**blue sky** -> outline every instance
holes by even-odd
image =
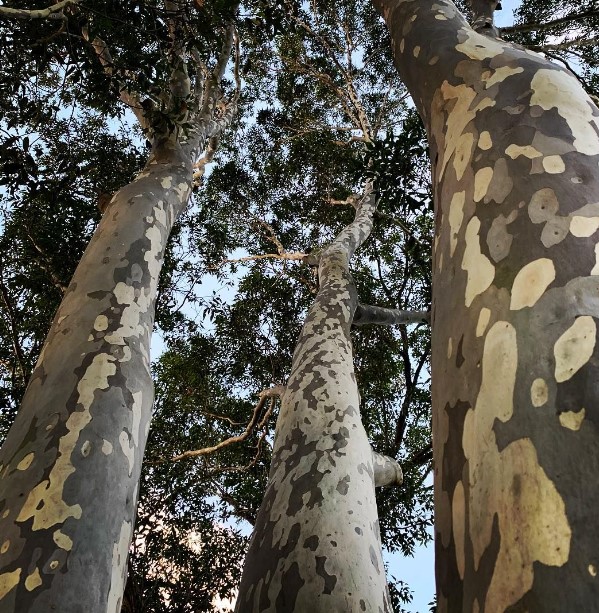
[[[432,542],[428,547],[421,547],[417,549],[413,558],[405,558],[400,555],[386,556],[390,561],[390,572],[397,578],[406,581],[409,585],[413,592],[413,602],[405,608],[412,613],[429,613],[428,603],[432,601],[435,590],[434,581],[434,546]],[[503,9],[497,13],[496,23],[500,26],[508,26],[514,22],[513,11],[521,4],[521,0],[502,0]]]

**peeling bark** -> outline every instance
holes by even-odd
[[[438,610],[442,612],[591,611],[599,600],[599,533],[594,520],[599,502],[596,474],[599,463],[599,349],[596,342],[599,307],[599,112],[572,74],[535,53],[473,31],[449,0],[375,0],[391,31],[395,61],[427,127],[433,167],[436,220],[433,281],[433,413]]]
[[[349,260],[371,231],[375,203],[370,184],[357,209],[356,218],[321,255],[319,263],[320,290],[308,314],[293,357],[292,368],[277,424],[269,482],[257,519],[245,564],[237,601],[237,612],[350,611],[391,611],[382,558],[375,495],[375,474],[384,485],[401,483],[401,470],[394,460],[373,454],[360,418],[359,395],[354,374],[350,329],[358,302],[356,289],[349,270]]]

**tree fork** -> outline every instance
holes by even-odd
[[[599,599],[599,529],[594,518],[598,507],[599,423],[599,349],[596,342],[599,307],[599,179],[599,111],[572,74],[535,53],[473,31],[449,0],[374,0],[390,29],[396,64],[427,127],[432,162],[436,218],[433,281],[433,434],[435,463],[436,567],[439,612],[473,612],[594,610]]]

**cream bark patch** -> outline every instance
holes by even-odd
[[[462,579],[464,578],[465,566],[465,526],[466,520],[465,507],[465,496],[463,484],[460,480],[455,488],[452,503],[452,521],[453,535],[455,544],[456,562],[458,567],[458,571]]]
[[[548,402],[549,392],[547,384],[545,380],[541,378],[537,378],[532,383],[530,392],[532,405],[537,408],[544,406]]]
[[[594,267],[593,268],[590,273],[592,276],[599,275],[599,243],[595,245],[595,258],[596,262]]]
[[[448,114],[446,122],[445,133],[445,148],[440,168],[439,177],[442,178],[444,174],[448,163],[455,151],[460,141],[460,137],[464,134],[468,125],[476,116],[478,112],[495,105],[495,101],[490,98],[485,98],[478,103],[475,108],[471,108],[472,104],[478,95],[474,89],[463,84],[458,86],[454,86],[445,81],[441,87],[441,95],[446,102],[455,101]]]
[[[489,288],[494,280],[495,272],[495,268],[488,258],[481,252],[480,241],[480,221],[477,217],[473,217],[468,224],[466,231],[466,244],[461,268],[467,272],[467,284],[465,294],[465,304],[468,308],[472,303],[475,297],[481,294]]]
[[[539,106],[545,110],[556,108],[559,115],[565,119],[574,137],[574,146],[578,152],[591,156],[599,154],[598,118],[594,116],[586,94],[581,84],[570,74],[563,70],[539,69],[531,81],[533,92],[530,102],[531,106]]]
[[[477,33],[470,29],[461,29],[459,35],[465,36],[465,40],[456,46],[456,50],[474,60],[481,60],[490,59],[503,53],[505,49],[504,45],[497,41]]]
[[[68,505],[62,498],[64,485],[67,479],[75,470],[71,457],[77,445],[81,432],[91,421],[90,409],[96,393],[109,387],[108,378],[117,372],[113,356],[103,353],[96,355],[77,385],[78,395],[78,406],[82,409],[72,412],[65,425],[67,432],[59,441],[57,459],[47,479],[42,481],[31,490],[17,518],[16,522],[24,522],[33,517],[32,530],[45,529],[63,522],[70,517],[77,519],[81,517],[82,510],[80,504]]]
[[[35,456],[35,454],[33,453],[29,453],[19,462],[16,468],[21,471],[27,470],[31,464]]]
[[[565,164],[561,156],[554,155],[552,156],[548,156],[543,159],[542,162],[544,170],[549,174],[560,174],[564,173],[566,169]]]
[[[581,238],[591,237],[599,228],[599,217],[592,217],[572,216],[570,223],[570,231],[573,236]]]
[[[480,312],[476,330],[476,336],[480,338],[484,335],[490,320],[491,312],[489,308],[483,307]]]
[[[112,613],[120,610],[120,603],[123,591],[128,549],[132,530],[132,525],[126,521],[122,523],[118,542],[114,543],[112,557],[112,573],[107,604],[107,613]]]
[[[464,208],[466,193],[467,192],[463,191],[454,194],[451,201],[449,211],[449,221],[451,233],[450,236],[450,256],[453,256],[458,243],[458,234],[462,225],[464,214]]]
[[[478,144],[479,148],[486,151],[491,149],[493,145],[492,139],[490,133],[487,131],[482,131],[479,137]]]
[[[493,176],[493,167],[486,167],[477,171],[475,175],[474,186],[474,197],[473,195],[474,202],[480,202],[486,195]]]
[[[453,164],[457,180],[460,181],[463,177],[464,173],[470,162],[471,155],[474,144],[474,135],[469,132],[465,132],[460,138],[455,151],[454,160]]]
[[[475,408],[468,411],[464,424],[463,447],[468,463],[470,491],[469,501],[469,533],[473,548],[474,565],[477,570],[482,557],[491,542],[494,520],[498,518],[500,548],[487,594],[485,610],[504,611],[520,600],[533,584],[535,561],[550,566],[560,566],[568,562],[571,534],[565,512],[565,506],[555,487],[539,464],[535,448],[530,439],[520,439],[499,452],[493,427],[496,419],[506,423],[512,416],[518,359],[517,333],[509,322],[499,321],[489,331],[485,341],[482,364],[482,380]],[[535,520],[528,522],[523,520],[531,517]]]
[[[564,427],[573,431],[578,431],[581,427],[585,417],[586,412],[584,408],[581,411],[577,412],[572,411],[560,413],[559,418],[560,424]]]
[[[0,574],[0,599],[4,598],[19,582],[21,573],[21,569],[17,569],[17,570],[6,573]]]
[[[36,567],[34,571],[25,579],[25,587],[28,591],[32,591],[41,585],[42,585],[42,581],[40,573],[38,568]]]
[[[572,326],[559,338],[554,347],[555,365],[555,378],[558,383],[564,382],[572,378],[590,359],[595,348],[597,331],[595,322],[593,318],[589,316],[582,316],[577,318]]]
[[[532,159],[543,157],[543,154],[531,145],[523,146],[512,144],[506,148],[505,152],[508,156],[514,160],[521,156]]]
[[[512,288],[510,310],[519,310],[526,307],[532,307],[539,300],[551,283],[555,280],[556,274],[555,267],[553,261],[547,258],[542,258],[528,264],[522,268],[516,277]]]
[[[502,82],[509,77],[524,72],[524,69],[521,67],[512,68],[508,66],[502,66],[494,71],[490,77],[484,78],[485,84],[486,89],[487,89],[498,83]]]

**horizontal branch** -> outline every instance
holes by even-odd
[[[397,461],[390,457],[379,454],[373,451],[373,462],[375,487],[399,485],[403,484],[403,473],[401,468]]]
[[[256,255],[252,256],[247,256],[235,259],[226,259],[209,269],[217,269],[227,264],[232,264],[264,260],[266,259],[281,260],[303,261],[307,258],[309,254],[298,252],[284,252],[275,254],[273,253]]]
[[[377,325],[403,325],[417,323],[430,322],[430,313],[423,311],[407,311],[385,308],[376,306],[359,304],[356,310],[354,317],[353,324],[359,326],[372,324]]]
[[[531,46],[530,48],[536,51],[554,51],[567,50],[572,47],[584,47],[597,45],[599,41],[595,36],[591,38],[581,38],[564,41],[560,43],[535,46]]]
[[[595,9],[590,9],[590,10],[579,13],[569,15],[544,23],[529,23],[500,28],[500,34],[507,34],[524,32],[541,31],[547,30],[559,26],[574,22],[581,21],[588,18],[595,18],[599,17],[599,10]]]
[[[78,4],[79,0],[63,0],[44,9],[31,9],[33,10],[11,8],[11,7],[0,6],[0,18],[12,18],[25,20],[38,19],[44,19],[65,20],[66,18],[62,11],[69,6]]]

